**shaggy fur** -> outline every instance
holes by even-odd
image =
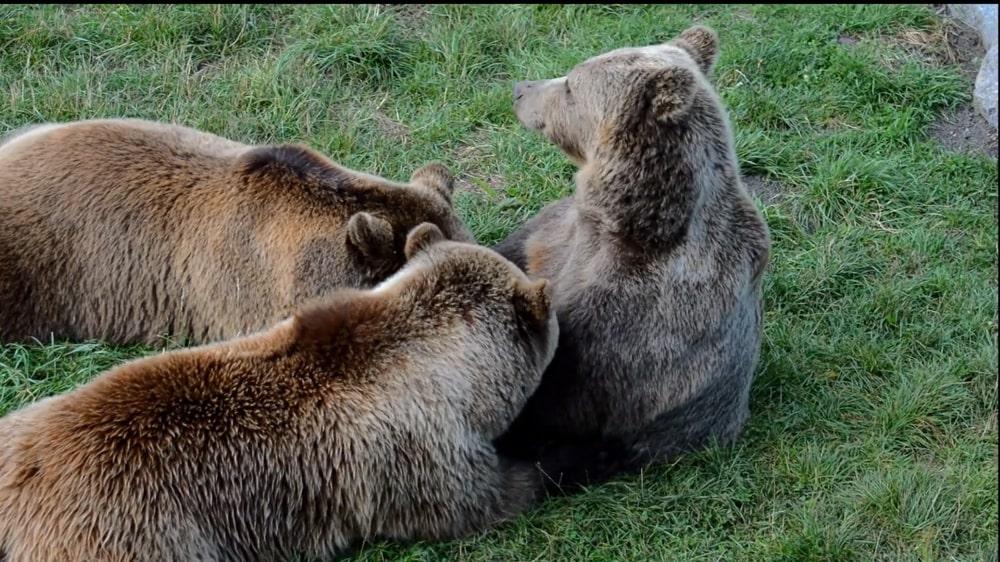
[[[453,211],[450,200],[452,184],[448,171],[436,163],[417,170],[408,186],[346,169],[304,146],[290,145],[251,147],[187,128],[137,120],[102,120],[38,126],[15,134],[0,146],[0,341],[98,339],[114,343],[155,342],[159,336],[186,337],[192,343],[215,341],[260,329],[290,314],[296,305],[340,287],[366,288],[391,275],[404,263],[402,247],[407,231],[424,221],[436,224],[450,239],[472,241],[472,236]]]
[[[762,325],[761,278],[770,254],[768,228],[742,185],[726,111],[706,77],[718,54],[715,32],[695,26],[665,45],[615,50],[577,65],[565,78],[519,83],[515,88],[515,112],[525,127],[542,133],[579,164],[575,195],[552,204],[496,248],[533,277],[551,279],[561,331],[559,349],[539,388],[500,445],[506,452],[528,458],[582,454],[575,475],[565,475],[569,481],[600,478],[705,445],[712,440],[729,442],[738,437],[747,419],[749,391],[759,353]]]
[[[534,467],[500,458],[490,442],[508,427],[538,382],[553,353],[559,334],[546,282],[531,280],[492,250],[446,240],[436,227],[426,223],[413,231],[405,247],[413,258],[400,272],[372,291],[341,290],[265,331],[240,339],[141,359],[112,370],[73,392],[44,400],[0,419],[0,550],[11,562],[173,560],[227,561],[284,560],[293,556],[326,559],[362,539],[446,539],[477,532],[524,510],[540,496],[541,482]]]

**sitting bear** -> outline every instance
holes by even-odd
[[[495,248],[535,278],[548,278],[553,286],[553,302],[560,325],[560,346],[537,391],[498,446],[511,455],[534,458],[556,455],[594,453],[581,459],[578,473],[563,474],[567,484],[582,478],[597,480],[621,470],[634,469],[716,441],[726,444],[739,435],[748,417],[748,396],[760,349],[762,322],[761,278],[769,257],[770,238],[766,224],[742,185],[726,111],[706,77],[716,60],[718,44],[714,31],[696,25],[665,45],[615,50],[580,63],[562,78],[517,83],[514,91],[516,116],[526,128],[543,134],[579,166],[575,195],[551,204]]]
[[[452,180],[446,168],[433,164],[417,170],[407,186],[346,169],[304,146],[286,145],[252,147],[184,127],[127,119],[42,125],[17,133],[0,146],[0,341],[102,339],[111,343],[154,343],[163,335],[204,343],[258,330],[288,315],[298,304],[339,287],[368,288],[402,267],[405,233],[422,222],[435,223],[450,240],[474,241],[452,209]]]
[[[10,561],[239,560],[327,559],[363,539],[446,539],[474,533],[521,512],[542,496],[542,480],[535,467],[498,456],[491,442],[506,429],[538,383],[558,341],[558,329],[546,281],[534,281],[490,249],[446,240],[436,225],[424,224],[413,230],[404,244],[409,261],[399,272],[372,290],[343,289],[304,307],[268,330],[231,341],[164,353],[125,364],[64,395],[48,398],[0,418],[0,558]]]

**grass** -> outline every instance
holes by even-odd
[[[463,177],[458,209],[484,245],[497,242],[548,202],[571,191],[573,167],[557,150],[519,127],[511,111],[511,82],[560,75],[578,61],[612,48],[665,41],[695,21],[714,26],[723,40],[715,80],[730,110],[743,171],[781,183],[782,197],[762,207],[773,234],[772,264],[765,280],[766,331],[748,430],[736,447],[710,450],[543,505],[509,524],[466,541],[363,545],[354,560],[997,560],[997,163],[990,158],[950,153],[927,136],[936,115],[969,101],[972,84],[955,66],[937,63],[893,39],[909,32],[938,37],[942,23],[927,7],[894,5],[758,6],[226,6],[0,7],[0,133],[28,123],[114,116],[174,121],[247,142],[305,141],[345,165],[401,180],[427,160],[442,160]],[[155,349],[57,344],[0,346],[0,413],[84,382],[105,369]]]

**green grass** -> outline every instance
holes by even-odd
[[[502,528],[462,542],[364,545],[356,560],[997,560],[997,162],[949,152],[927,137],[936,114],[969,101],[972,84],[955,66],[939,66],[892,41],[905,30],[939,31],[941,23],[927,8],[910,6],[436,6],[430,8],[211,6],[145,7],[0,7],[0,132],[34,122],[116,116],[175,121],[246,142],[303,141],[348,166],[402,180],[427,160],[442,160],[462,176],[459,210],[484,244],[496,243],[545,204],[571,191],[573,167],[556,149],[520,128],[511,112],[511,82],[559,75],[580,60],[609,49],[666,40],[695,21],[711,25],[722,35],[722,54],[714,77],[731,113],[743,171],[782,182],[784,196],[763,208],[773,233],[773,258],[765,283],[766,331],[748,431],[736,447],[710,450],[565,498],[553,499]],[[108,367],[155,350],[57,344],[0,346],[0,413],[84,382]],[[843,33],[860,39],[854,46],[837,43]]]

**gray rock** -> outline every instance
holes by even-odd
[[[977,77],[974,92],[974,105],[979,112],[990,124],[995,130],[998,126],[998,46],[994,44],[987,53]]]
[[[978,32],[987,52],[977,77],[974,93],[974,105],[980,113],[995,130],[998,125],[998,71],[997,67],[998,7],[992,4],[951,4],[948,11],[955,17]]]
[[[955,17],[979,32],[986,49],[996,45],[998,33],[998,5],[976,4],[951,4],[948,11]]]

